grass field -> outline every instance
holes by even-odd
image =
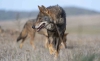
[[[100,15],[95,15],[87,16],[89,15],[86,15],[82,16],[77,16],[67,17],[67,28],[66,32],[70,33],[69,34],[67,38],[68,38],[67,43],[67,47],[69,48],[63,49],[61,49],[59,56],[57,60],[58,61],[100,61]],[[21,50],[19,47],[20,42],[18,43],[17,44],[16,39],[18,35],[18,34],[11,35],[10,33],[4,33],[4,35],[3,37],[1,33],[0,36],[0,61],[54,61],[53,56],[54,55],[50,55],[48,49],[47,50],[44,46],[44,43],[45,37],[38,34],[36,35],[35,39],[34,43],[35,42],[36,49],[34,50],[30,44],[28,37],[24,44],[23,48]],[[16,22],[12,21],[5,21],[0,22],[0,24],[4,30],[5,29],[18,30],[18,28],[16,24]],[[24,24],[27,20],[26,19],[21,21],[21,26],[19,31],[21,31],[22,28]]]

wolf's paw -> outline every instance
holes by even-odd
[[[56,51],[55,53],[54,60],[57,60],[58,56],[58,52]]]
[[[51,55],[55,53],[54,52],[52,49],[49,49],[49,51]]]
[[[49,46],[49,50],[50,54],[54,54],[55,52],[54,48],[53,47],[51,43]]]

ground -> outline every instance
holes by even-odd
[[[89,15],[85,15],[83,16],[75,16],[67,17],[67,28],[66,32],[67,32],[70,34],[66,37],[68,38],[67,43],[67,48],[65,49],[62,48],[60,51],[59,57],[58,57],[57,61],[100,61],[100,47],[99,49],[100,43],[100,15],[95,15],[87,16]],[[0,34],[0,61],[54,61],[53,55],[50,55],[48,49],[44,47],[45,37],[38,34],[37,34],[35,38],[35,42],[34,42],[36,47],[35,51],[30,44],[29,39],[28,37],[24,44],[21,50],[19,47],[20,42],[18,42],[17,44],[16,39],[18,36],[18,34],[11,34],[8,32],[4,33],[4,35]],[[0,23],[0,24],[4,30],[5,29],[18,30],[18,28],[16,24],[15,26],[16,22],[12,21],[3,21],[1,22]],[[26,19],[21,21],[21,26],[19,31],[21,31],[24,23],[26,22]]]

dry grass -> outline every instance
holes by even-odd
[[[84,16],[68,17],[67,20],[67,31],[65,32],[69,32],[67,43],[68,48],[64,49],[61,49],[59,56],[57,61],[100,61],[100,48],[99,50],[100,42],[100,28],[99,30],[100,24],[100,15],[95,15],[93,16]],[[16,44],[16,39],[18,35],[17,33],[17,35],[13,35],[13,36],[8,33],[6,33],[4,37],[0,35],[0,61],[54,61],[53,56],[54,55],[50,55],[48,49],[47,50],[44,46],[44,40],[45,40],[43,36],[37,34],[35,40],[36,49],[34,50],[30,44],[29,39],[26,40],[22,49],[19,48],[19,43],[21,42],[17,43]],[[0,22],[1,26],[6,29],[12,28],[13,29],[17,29],[16,25],[15,27],[12,21],[11,23],[10,21],[8,22]],[[22,23],[21,21],[22,25],[22,27],[25,22],[23,20]],[[11,27],[12,26],[14,27]]]

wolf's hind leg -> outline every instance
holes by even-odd
[[[24,42],[26,38],[27,37],[23,38],[21,43],[19,47],[22,48]]]

